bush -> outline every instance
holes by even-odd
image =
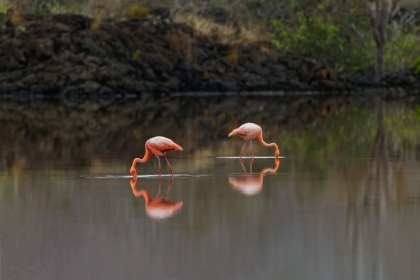
[[[357,70],[367,68],[369,61],[372,61],[372,56],[365,50],[370,46],[366,43],[354,42],[343,35],[343,31],[328,18],[325,21],[321,16],[313,15],[306,15],[303,12],[297,13],[297,27],[286,25],[279,20],[275,20],[271,22],[275,34],[272,41],[279,47],[289,51],[296,51],[311,57],[322,60],[329,66],[337,70]]]
[[[391,37],[387,45],[384,59],[387,70],[394,71],[400,71],[412,67],[412,63],[420,54],[420,40],[418,35],[420,32],[420,28],[412,24],[408,24],[397,29]]]
[[[414,58],[414,62],[413,64],[417,73],[420,74],[420,56],[418,57],[415,59]]]
[[[133,5],[129,10],[129,15],[132,17],[136,17],[143,18],[149,15],[150,13],[150,9],[146,7],[139,5]]]
[[[5,14],[6,13],[6,9],[0,2],[0,13]]]

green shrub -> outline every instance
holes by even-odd
[[[138,5],[134,5],[130,7],[129,11],[129,15],[132,17],[136,17],[143,18],[149,15],[150,13],[150,9],[144,6]]]
[[[5,14],[6,13],[6,9],[0,2],[0,13]]]
[[[296,18],[297,20],[297,27],[285,24],[279,20],[272,21],[271,23],[274,33],[273,41],[277,46],[286,50],[296,51],[311,57],[322,60],[329,66],[337,70],[359,70],[367,67],[369,62],[372,61],[372,54],[366,50],[371,47],[371,40],[359,42],[346,38],[343,34],[343,29],[333,23],[330,18],[325,19],[320,16],[314,15],[306,15],[303,13],[298,13]]]
[[[412,63],[416,58],[420,56],[420,37],[419,39],[420,28],[412,24],[403,26],[397,29],[397,32],[391,36],[386,46],[385,57],[384,57],[386,69],[392,71],[397,71],[404,70],[408,68],[412,67]]]
[[[414,114],[417,119],[420,119],[420,105],[416,105],[414,109]]]
[[[415,68],[417,73],[420,74],[420,56],[415,59],[414,60],[413,64]]]
[[[344,29],[350,29],[354,31],[352,32],[356,32],[360,39],[362,39],[366,36],[372,37],[371,32],[371,27],[369,17],[366,16],[355,12],[348,12],[348,13],[341,15],[337,20],[336,18],[337,24],[338,24]]]

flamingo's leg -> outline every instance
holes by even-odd
[[[253,160],[254,154],[253,156],[252,145],[252,140],[250,140],[250,153],[252,157]]]
[[[253,157],[250,161],[250,172],[252,175],[252,166],[254,158],[253,160]]]
[[[245,141],[243,146],[240,152],[240,159],[242,157],[243,153],[244,150],[247,143],[247,141]]]
[[[173,176],[173,169],[168,160],[166,156],[166,153],[164,156],[167,163],[169,167],[171,173]]]
[[[156,198],[158,198],[160,194],[162,182],[162,180],[161,176],[159,176],[158,181],[158,191],[155,197]]]
[[[172,174],[171,178],[170,183],[167,190],[164,195],[164,198],[166,198],[167,194],[168,194],[170,189],[171,189],[172,185],[173,185],[174,175]]]
[[[247,173],[246,170],[245,166],[244,166],[242,158],[240,158],[240,163],[243,169],[245,174]]]
[[[160,157],[157,157],[159,166],[158,173],[160,177],[162,173],[162,169],[160,161]]]

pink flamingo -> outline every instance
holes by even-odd
[[[236,189],[240,191],[244,194],[249,196],[254,195],[260,192],[262,188],[263,184],[263,175],[268,172],[275,173],[279,167],[280,163],[280,159],[276,158],[274,163],[276,164],[274,168],[265,168],[260,171],[258,175],[252,174],[252,165],[253,161],[251,159],[250,166],[250,172],[248,175],[241,159],[240,162],[243,168],[245,173],[240,176],[233,176],[229,177],[229,183]]]
[[[143,158],[136,158],[134,159],[129,173],[136,177],[137,176],[136,167],[135,169],[137,163],[143,163],[147,161],[152,154],[154,154],[158,160],[159,166],[159,176],[162,172],[162,170],[160,161],[160,157],[163,156],[168,164],[171,173],[173,176],[173,170],[166,156],[167,151],[176,150],[183,151],[183,148],[171,140],[165,137],[160,136],[156,136],[146,141],[145,146],[145,154]]]
[[[247,142],[250,141],[250,153],[253,159],[253,155],[254,157],[252,150],[252,141],[253,139],[257,139],[263,146],[268,147],[275,147],[275,158],[276,158],[280,156],[280,152],[276,143],[272,143],[268,144],[263,140],[262,135],[262,129],[259,125],[252,123],[245,123],[238,128],[233,130],[228,136],[229,137],[235,135],[237,135],[241,137],[241,138],[245,140],[245,142],[240,153],[240,157],[242,157],[243,152],[245,148]]]
[[[162,182],[160,177],[159,180],[159,189],[157,195],[152,199],[149,194],[146,190],[142,190],[138,191],[136,188],[137,177],[133,177],[130,181],[131,188],[134,196],[137,197],[143,196],[145,199],[145,207],[146,213],[150,218],[157,219],[163,219],[168,218],[172,216],[180,210],[183,204],[183,201],[173,202],[166,201],[166,197],[173,183],[173,176],[171,179],[170,184],[163,197],[159,197],[161,185]]]

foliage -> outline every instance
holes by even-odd
[[[279,20],[273,20],[271,23],[274,28],[275,32],[273,40],[276,45],[286,50],[297,51],[314,58],[322,60],[332,68],[340,70],[356,70],[366,68],[372,57],[367,50],[370,46],[363,42],[358,42],[354,39],[343,37],[343,28],[333,23],[332,19],[328,17],[325,19],[317,15],[308,15],[302,12],[298,12],[297,17],[297,27],[287,25]]]
[[[205,36],[216,38],[223,44],[230,44],[232,45],[238,43],[250,42],[254,42],[264,40],[265,36],[264,32],[259,24],[253,25],[252,27],[248,27],[240,24],[231,24],[230,22],[224,23],[217,22],[215,19],[210,18],[191,13],[173,13],[172,16],[174,22],[188,25],[198,33]]]
[[[11,16],[10,21],[14,26],[16,26],[20,25],[23,21],[21,16],[18,12],[14,11]]]
[[[414,114],[417,119],[420,119],[420,105],[417,105],[414,109]]]
[[[6,13],[6,9],[2,3],[0,3],[0,14],[5,14]]]
[[[315,0],[305,0],[307,5],[315,8],[308,9],[301,5],[297,6],[296,17],[276,19],[271,21],[271,26],[274,32],[273,40],[276,45],[287,50],[298,51],[304,54],[323,61],[336,70],[346,70],[351,71],[365,69],[375,65],[376,48],[373,40],[369,18],[357,9],[351,8],[342,11],[333,6],[324,4],[334,2],[334,0],[329,1]],[[420,28],[413,23],[401,24],[393,21],[388,28],[389,40],[385,52],[385,66],[388,71],[401,71],[411,66],[413,60],[420,55],[419,42]],[[303,0],[296,2],[301,4]]]
[[[105,14],[108,16],[121,16],[125,13],[124,7],[127,7],[127,3],[132,0],[45,0],[41,1],[27,0],[0,0],[0,4],[8,8],[12,8],[23,13],[46,14],[57,14],[64,13],[81,14],[93,17],[95,17],[99,14]]]
[[[129,10],[129,15],[132,17],[137,17],[142,18],[148,16],[150,13],[150,9],[146,7],[139,5],[133,5]]]
[[[376,61],[376,49],[372,36],[369,18],[364,12],[366,8],[366,0],[345,1],[341,0],[245,0],[234,1],[222,0],[184,0],[182,5],[177,5],[171,0],[158,0],[157,4],[170,7],[173,22],[189,25],[198,34],[218,39],[223,44],[235,45],[250,42],[271,41],[281,48],[306,55],[323,61],[330,67],[336,70],[352,71],[374,67]],[[147,17],[150,13],[148,5],[151,1],[141,0],[45,0],[41,1],[27,0],[0,0],[0,13],[5,13],[7,9],[12,8],[19,13],[71,13],[87,15],[94,19],[91,28],[96,30],[100,25],[101,19],[111,17]],[[385,66],[388,71],[404,70],[412,66],[412,62],[420,74],[420,62],[415,58],[420,57],[419,39],[420,27],[411,23],[399,25],[392,21],[388,30],[389,40],[385,52]],[[178,43],[176,37],[168,38],[173,48],[178,49],[182,44]],[[233,50],[228,59],[233,66],[237,63],[237,56]],[[215,8],[216,13],[208,13],[211,8]],[[18,24],[19,18],[13,20]]]
[[[420,74],[420,56],[416,58],[413,63],[417,73]]]
[[[397,71],[404,70],[408,68],[412,67],[412,63],[420,54],[420,39],[418,35],[420,32],[420,28],[413,24],[411,25],[403,26],[402,30],[397,30],[396,34],[392,35],[386,47],[385,58],[385,65],[388,70],[393,71]]]

